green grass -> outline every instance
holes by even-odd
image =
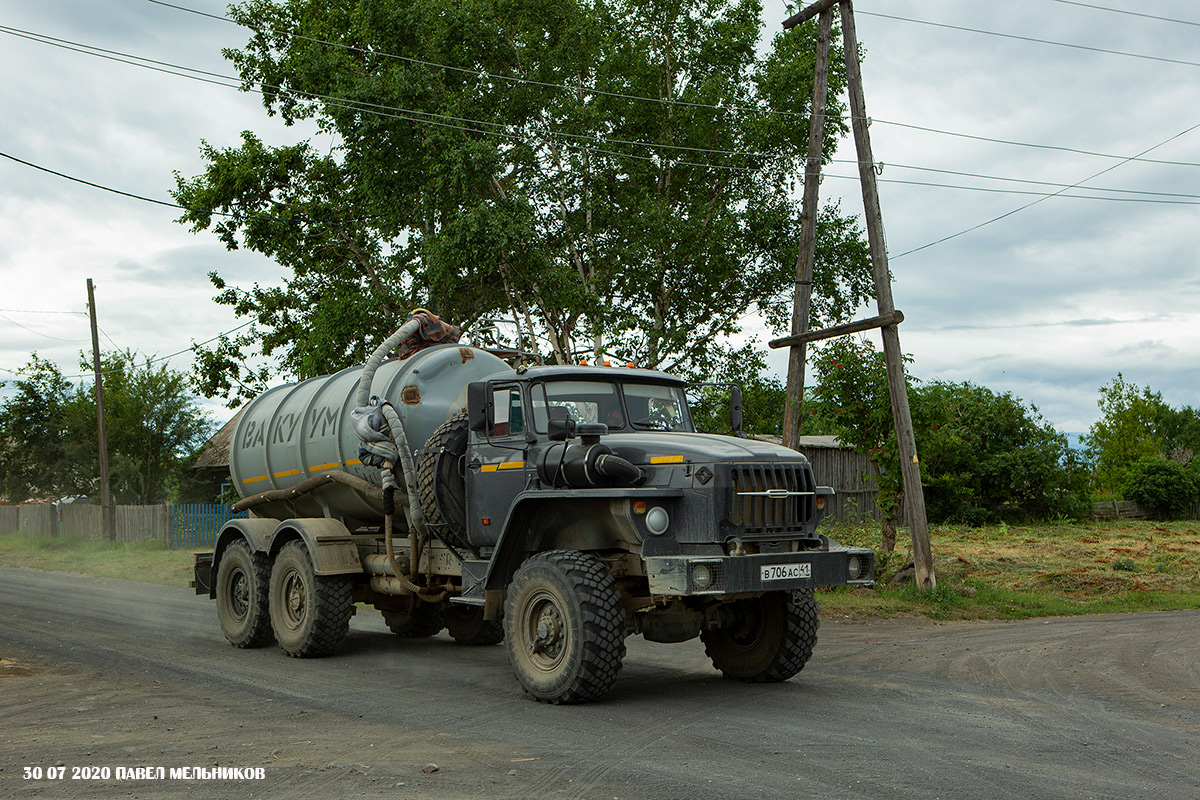
[[[938,587],[931,593],[920,592],[911,584],[892,587],[887,581],[911,558],[904,530],[896,553],[880,554],[877,571],[878,589],[838,589],[819,592],[823,613],[834,618],[851,619],[913,615],[941,619],[1022,619],[1034,617],[1200,608],[1200,522],[1163,523],[1126,521],[981,527],[935,526],[930,533]],[[32,537],[18,533],[0,536],[0,565],[119,578],[184,588],[192,578],[193,549],[169,550],[164,543],[112,543],[81,539]],[[843,543],[874,548],[880,539],[877,526],[844,524],[825,527],[824,532]]]
[[[109,542],[73,537],[36,537],[18,532],[0,536],[0,566],[33,568],[45,571],[58,571],[132,580],[148,583],[186,587],[192,577],[193,549],[170,550],[164,542],[141,542],[131,543]]]

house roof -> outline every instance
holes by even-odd
[[[212,469],[227,468],[229,464],[229,454],[234,428],[244,409],[240,411],[222,427],[205,445],[193,466],[196,469]]]
[[[813,436],[799,436],[798,449],[850,449],[840,442],[837,436],[829,435],[817,435]],[[757,435],[753,438],[760,440],[782,445],[782,437],[774,435]]]

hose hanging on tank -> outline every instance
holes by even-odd
[[[417,594],[424,602],[438,602],[447,596],[445,590],[436,595],[428,594],[432,588],[418,585],[413,579],[419,567],[421,550],[430,536],[418,498],[412,454],[401,420],[391,404],[369,394],[374,375],[389,353],[417,332],[422,321],[414,316],[376,348],[368,360],[360,377],[356,398],[358,408],[353,410],[354,427],[361,441],[360,458],[365,464],[380,467],[385,501],[385,549],[390,566],[404,587]],[[401,468],[400,472],[408,501],[406,513],[410,529],[410,574],[404,574],[395,558],[392,537],[394,509],[394,493],[398,486],[394,467],[398,461]]]

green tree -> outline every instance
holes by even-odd
[[[189,484],[191,458],[212,427],[197,405],[184,374],[144,361],[139,365],[133,351],[102,353],[111,490],[117,503],[150,503],[177,499],[181,485]],[[16,393],[0,405],[0,492],[12,503],[34,498],[56,499],[67,495],[99,495],[99,466],[97,420],[94,386],[91,382],[70,383],[55,366],[34,354],[14,385]],[[81,367],[90,371],[90,359],[81,359]]]
[[[1129,471],[1123,489],[1123,499],[1136,501],[1159,517],[1165,519],[1177,518],[1189,511],[1196,502],[1200,486],[1194,476],[1194,472],[1178,462],[1159,457],[1151,457],[1138,460]]]
[[[1099,407],[1102,415],[1091,427],[1083,439],[1087,454],[1093,461],[1098,489],[1106,496],[1118,496],[1134,464],[1141,459],[1163,456],[1165,452],[1165,444],[1157,423],[1171,412],[1159,393],[1151,391],[1149,387],[1139,388],[1125,381],[1122,374],[1118,374],[1110,383],[1100,389]]]
[[[102,353],[101,366],[104,381],[106,425],[110,467],[110,485],[116,503],[145,504],[177,499],[181,482],[186,482],[195,451],[208,437],[213,425],[199,408],[188,384],[186,374],[169,369],[165,364],[154,365],[147,357],[139,364],[137,355],[129,350]],[[69,453],[92,477],[99,474],[94,385],[83,384],[71,397],[66,410],[71,432]],[[86,369],[90,362],[81,362],[81,367]]]
[[[68,405],[75,391],[56,366],[33,353],[29,363],[19,370],[20,377],[11,383],[16,392],[0,405],[0,493],[13,504],[32,499],[55,499],[78,492],[83,479],[81,466],[67,455],[71,436],[68,423]]]
[[[1053,429],[1034,408],[1008,393],[999,394],[973,383],[918,382],[910,376],[909,399],[921,469],[927,515],[931,521],[976,524],[1003,519],[1047,518],[1078,515],[1087,510],[1088,474],[1080,459],[1069,447],[1067,438]],[[883,548],[893,548],[904,494],[884,358],[869,342],[843,338],[823,346],[815,359],[817,387],[808,406],[811,421],[807,429],[836,434],[846,444],[867,455],[880,491]]]
[[[691,381],[738,385],[742,391],[743,429],[748,436],[782,436],[782,410],[787,389],[779,379],[767,373],[765,353],[756,342],[751,342],[740,348],[731,348],[718,356],[704,369],[687,376]],[[727,433],[731,431],[730,408],[730,391],[722,386],[706,386],[692,393],[692,413],[697,430],[716,433]]]
[[[684,372],[717,358],[741,316],[753,307],[781,327],[787,323],[800,213],[793,176],[803,174],[816,23],[776,35],[764,56],[757,51],[762,12],[759,0],[615,0],[608,2],[485,0],[470,3],[348,0],[251,0],[231,9],[231,17],[255,31],[244,48],[226,52],[248,88],[263,90],[265,109],[289,122],[311,120],[336,143],[321,151],[309,141],[273,147],[247,131],[239,148],[201,147],[207,169],[196,178],[177,177],[175,197],[191,210],[181,219],[196,231],[211,229],[230,248],[247,247],[276,259],[289,273],[282,287],[232,287],[214,273],[217,298],[256,325],[199,353],[198,370],[204,393],[249,397],[265,376],[244,366],[251,355],[277,355],[284,373],[305,377],[354,363],[412,307],[422,305],[461,325],[497,314],[520,322],[527,347],[565,364],[581,352]],[[831,205],[819,212],[814,324],[844,319],[873,290],[866,249],[855,221]],[[830,158],[844,125],[830,124],[824,154]],[[835,97],[845,78],[835,68],[830,91]]]
[[[997,393],[971,382],[955,383],[936,381],[920,385],[912,394],[914,424],[920,457],[927,512],[930,521],[975,524],[1000,520],[1044,519],[1060,516],[1079,516],[1088,507],[1088,476],[1080,458],[1070,449],[1068,440],[1041,417],[1036,407],[1028,406],[1010,393]]]
[[[814,359],[815,387],[807,412],[812,419],[806,429],[837,435],[841,441],[869,458],[875,480],[879,489],[878,504],[883,516],[881,527],[881,542],[883,550],[894,551],[904,495],[897,443],[884,357],[868,340],[843,337],[831,341],[819,349]]]

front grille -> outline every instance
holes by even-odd
[[[728,518],[730,523],[742,529],[744,534],[767,534],[799,531],[813,518],[815,511],[815,483],[809,465],[802,464],[757,464],[736,466],[731,471],[731,493]],[[804,493],[773,497],[768,494],[771,490]]]

